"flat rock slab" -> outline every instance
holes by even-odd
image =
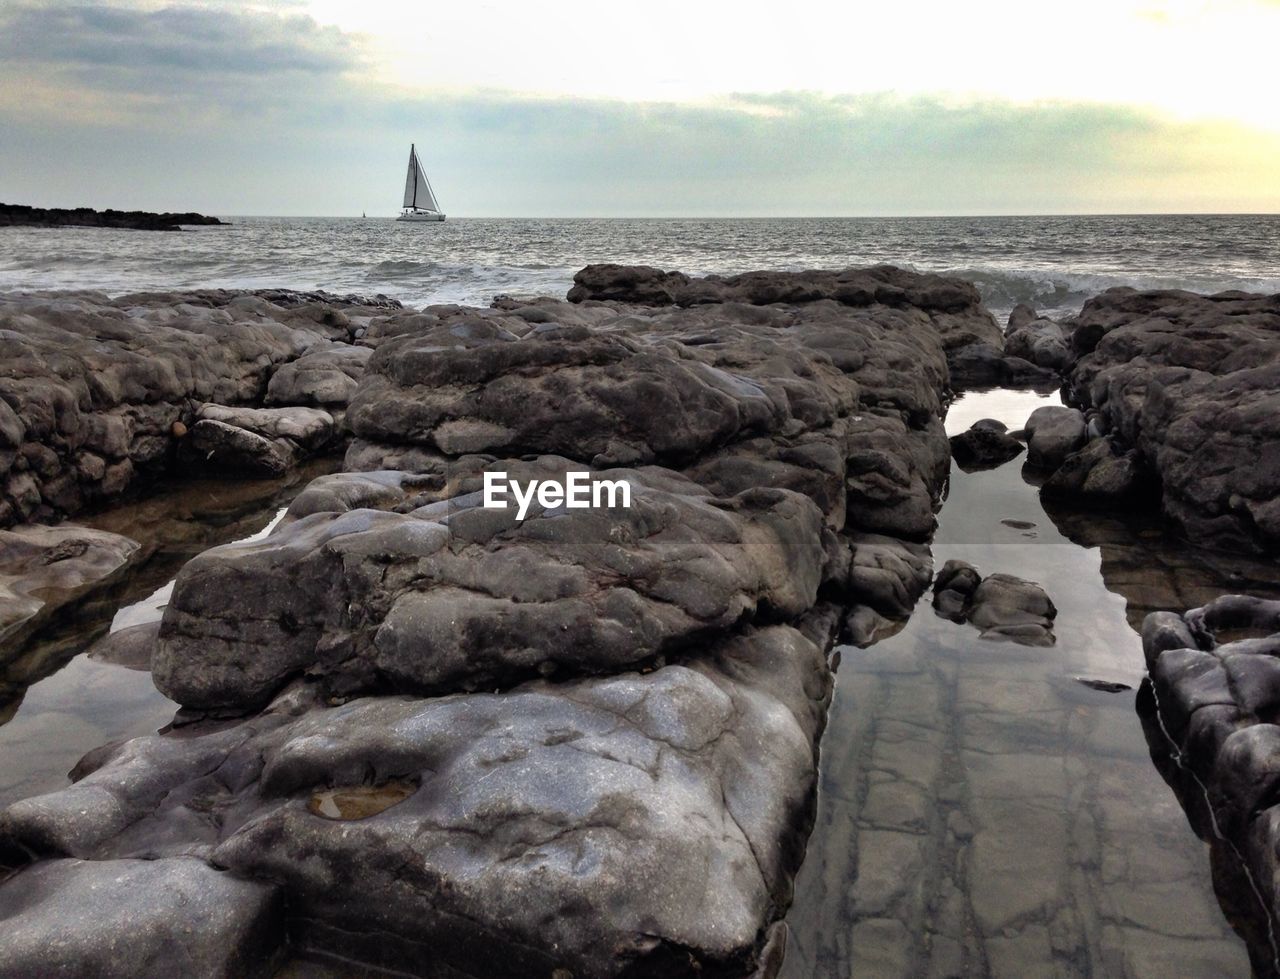
[[[267,975],[284,936],[282,907],[275,887],[215,870],[200,859],[174,858],[161,860],[49,860],[26,867],[0,885],[0,975],[36,979],[77,979],[90,976],[106,979],[168,979],[177,975],[226,979]]]
[[[204,709],[260,707],[288,678],[306,672],[343,694],[391,689],[433,692],[490,687],[537,675],[595,673],[637,665],[763,614],[791,619],[813,606],[825,563],[822,514],[808,498],[785,490],[753,490],[722,500],[679,475],[662,471],[603,470],[593,478],[631,485],[630,508],[535,510],[521,523],[515,508],[485,509],[479,493],[445,500],[406,514],[365,509],[313,514],[283,525],[264,540],[207,550],[182,568],[163,618],[152,672],[158,689],[185,706]],[[534,474],[564,482],[564,459],[511,467],[511,477]]]
[[[69,524],[50,527],[35,525],[0,531],[0,662],[6,651],[16,650],[26,638],[56,611],[78,601],[91,591],[108,585],[127,569],[139,551],[138,543],[121,535]]]
[[[746,975],[755,967],[770,919],[786,901],[803,852],[816,776],[815,747],[831,689],[824,651],[791,627],[772,626],[705,646],[695,658],[650,672],[551,684],[539,681],[502,694],[470,694],[431,699],[365,698],[326,711],[283,700],[272,711],[235,727],[144,738],[99,753],[81,766],[79,782],[64,791],[15,803],[0,818],[1,838],[40,853],[71,853],[106,861],[179,852],[198,853],[244,877],[278,883],[301,942],[406,971],[445,964],[466,975],[516,978],[565,968],[576,977]],[[37,863],[15,879],[60,863]]]

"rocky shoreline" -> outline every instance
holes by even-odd
[[[0,917],[9,923],[0,972],[46,967],[55,934],[59,967],[72,974],[268,974],[288,944],[425,976],[770,976],[781,962],[784,914],[813,819],[817,753],[833,682],[830,652],[840,638],[867,646],[907,617],[932,581],[938,614],[974,625],[973,642],[1053,646],[1054,600],[1030,580],[950,561],[935,580],[929,544],[953,453],[977,468],[1026,454],[1026,475],[1067,505],[1120,507],[1156,503],[1190,537],[1219,548],[1276,553],[1269,515],[1280,499],[1269,381],[1280,346],[1276,298],[1111,291],[1062,324],[1017,309],[1003,332],[967,282],[889,268],[695,278],[654,269],[607,265],[584,268],[567,300],[502,298],[486,309],[442,305],[414,311],[382,298],[288,293],[27,294],[0,298],[0,527],[2,624],[16,636],[129,564],[128,542],[37,525],[108,505],[166,476],[278,477],[315,454],[345,451],[345,471],[313,480],[265,540],[212,548],[184,565],[160,622],[112,634],[181,708],[170,730],[90,752],[65,790],[16,802],[0,814]],[[527,520],[480,505],[486,472],[563,485],[574,470],[629,484],[632,506],[583,511],[536,504]],[[1008,382],[1065,387],[1076,406],[1038,409],[1020,433],[983,423],[949,443],[940,419],[958,389]],[[1227,433],[1207,460],[1187,447],[1213,425]],[[134,962],[115,955],[124,933],[134,935]]]
[[[227,223],[217,218],[193,212],[172,213],[168,212],[123,211],[112,209],[97,210],[90,208],[41,208],[22,205],[0,203],[0,227],[84,227],[141,230],[178,231],[183,226],[221,226]]]

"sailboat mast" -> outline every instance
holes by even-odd
[[[416,145],[411,142],[411,165],[414,175],[413,208],[417,210],[417,205],[416,201],[417,197],[418,180],[417,175],[420,169],[417,164],[416,157]]]

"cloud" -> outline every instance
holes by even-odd
[[[83,204],[236,213],[342,214],[393,210],[409,141],[416,141],[448,211],[476,215],[802,215],[1221,210],[1280,210],[1280,136],[1235,123],[1178,121],[1141,107],[1064,100],[1031,102],[887,92],[829,95],[810,92],[740,93],[694,102],[633,102],[595,98],[535,96],[499,91],[435,92],[385,88],[365,80],[363,41],[298,15],[225,8],[41,6],[26,4],[0,15],[0,198],[49,205]]]
[[[156,9],[123,6],[18,3],[0,12],[0,55],[6,62],[72,72],[81,82],[109,89],[133,90],[157,87],[175,87],[201,77],[216,76],[242,79],[286,74],[325,76],[350,69],[360,61],[357,40],[335,28],[322,26],[302,13],[282,15],[256,11],[173,5]]]

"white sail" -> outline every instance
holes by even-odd
[[[411,147],[411,152],[408,165],[408,170],[404,194],[403,207],[408,208],[416,205],[417,177],[418,167],[415,150]]]
[[[418,159],[416,155],[416,148],[411,146],[403,203],[403,207],[436,211],[440,209]]]

